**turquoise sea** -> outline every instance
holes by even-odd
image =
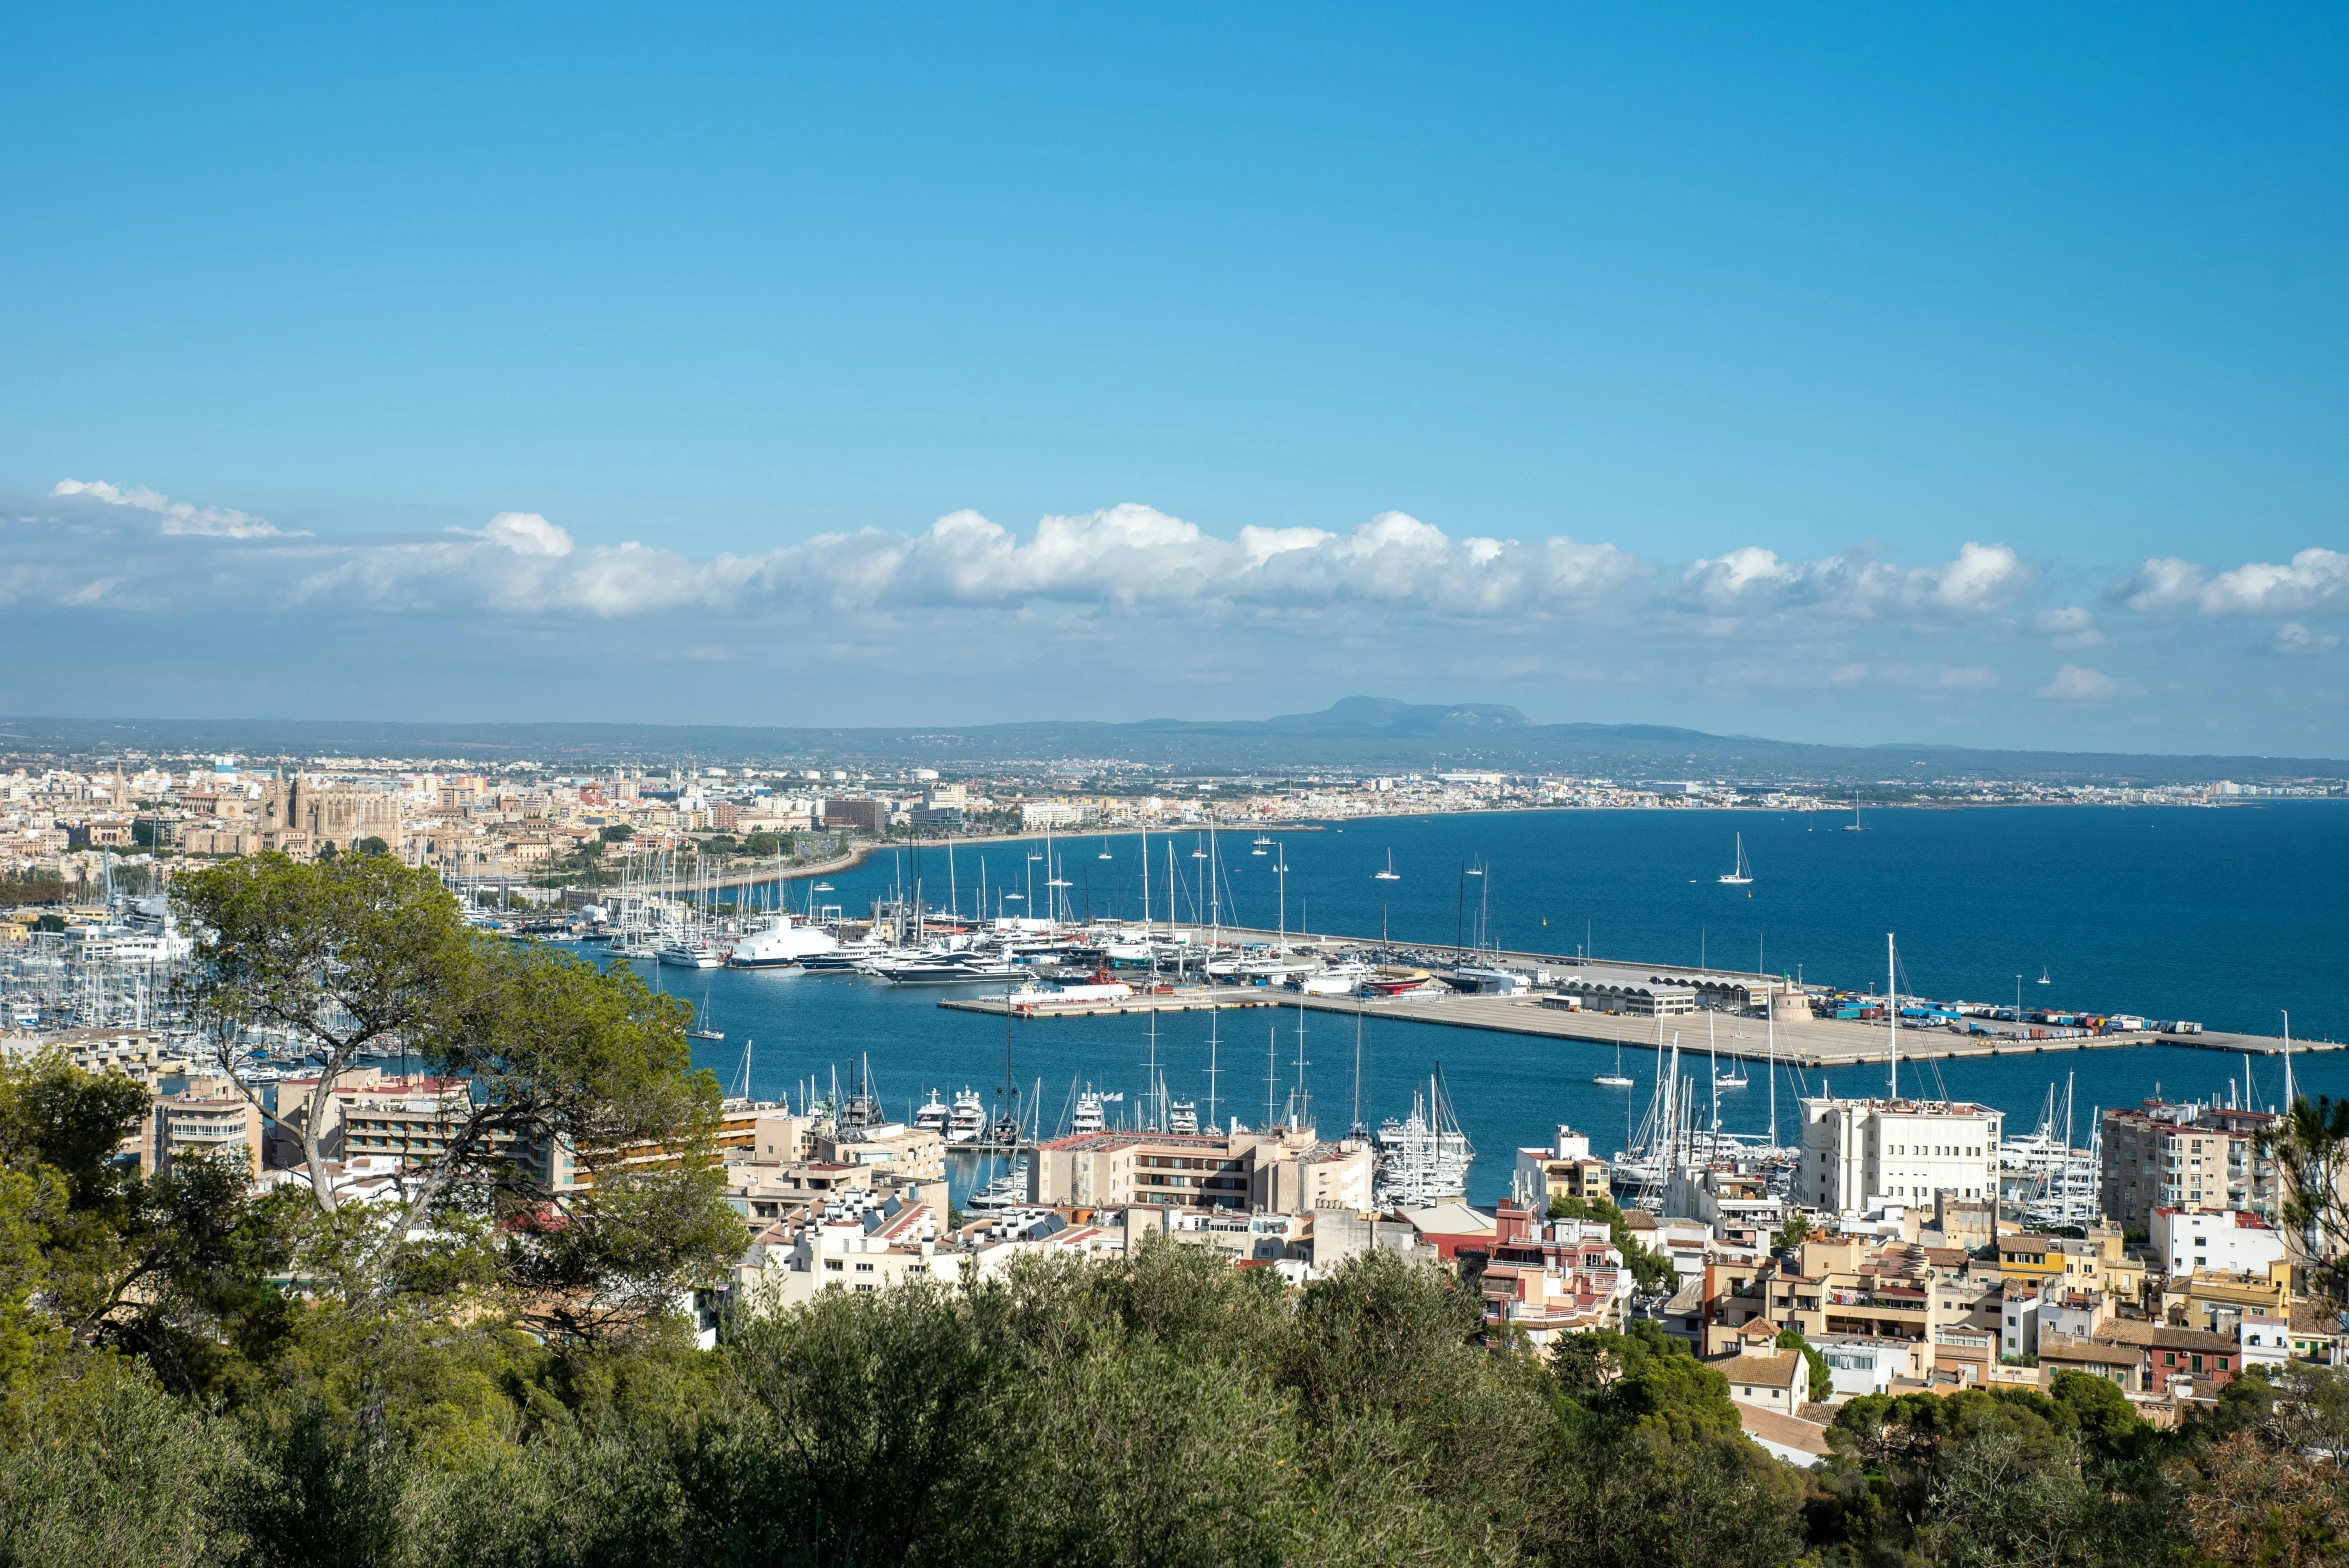
[[[1280,918],[1276,856],[1286,855],[1289,926],[1444,943],[1483,915],[1501,947],[1686,963],[1767,967],[1852,987],[1880,982],[1886,931],[1898,933],[1905,991],[1971,1000],[2026,1002],[2199,1020],[2210,1028],[2276,1035],[2288,1007],[2296,1039],[2340,1039],[2349,1028],[2341,961],[2349,936],[2349,806],[2278,801],[2230,809],[2065,807],[1871,811],[1865,833],[1840,831],[1848,816],[1750,811],[1524,812],[1385,819],[1275,834],[1272,854],[1251,854],[1253,833],[1219,833],[1227,919],[1270,927]],[[731,1084],[750,1040],[753,1092],[769,1097],[864,1058],[890,1111],[902,1115],[932,1088],[993,1090],[1003,1077],[1003,1022],[938,1008],[938,995],[850,977],[666,970],[660,983],[708,1006],[725,1042],[697,1042],[696,1059]],[[1541,1143],[1564,1121],[1611,1154],[1653,1087],[1652,1056],[1626,1053],[1634,1089],[1607,1091],[1588,1080],[1614,1057],[1609,1048],[1378,1019],[1363,1026],[1360,1111],[1367,1122],[1407,1111],[1412,1087],[1438,1066],[1477,1149],[1472,1198],[1505,1195],[1512,1147]],[[2223,1094],[2241,1058],[2180,1048],[2137,1048],[1938,1065],[1946,1090],[2034,1122],[2052,1076],[2074,1072],[2081,1138],[2091,1109],[2148,1097]],[[1075,1081],[1140,1096],[1148,1028],[1141,1019],[1068,1018],[1014,1026],[1013,1073],[1051,1126]],[[959,847],[883,852],[820,896],[854,911],[918,876],[928,901],[973,910],[983,861],[990,913],[998,888],[1042,883],[1039,842]],[[1277,1094],[1285,1099],[1295,1075],[1295,1014],[1223,1013],[1220,1094],[1251,1122],[1265,1112],[1268,1033],[1277,1028]],[[1054,842],[1075,913],[1140,914],[1141,839],[1070,836]],[[1319,1012],[1307,1016],[1307,1082],[1324,1129],[1342,1129],[1354,1116],[1355,1042],[1352,1021]],[[1171,1093],[1206,1100],[1206,1014],[1163,1018],[1158,1047]],[[1770,1096],[1762,1074],[1721,1101],[1730,1131],[1764,1131]],[[2349,1058],[2324,1054],[2295,1068],[2308,1093],[2349,1094]],[[1189,919],[1198,838],[1174,836],[1179,911]],[[1152,912],[1166,916],[1167,837],[1150,835]],[[2254,1059],[2253,1092],[2262,1103],[2281,1095],[2280,1063]],[[1740,832],[1754,871],[1750,889],[1721,886]],[[1400,882],[1373,880],[1391,851]],[[958,1191],[983,1174],[974,1163],[958,1172]],[[1842,1093],[1874,1085],[1837,1072]]]

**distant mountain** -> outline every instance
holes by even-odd
[[[1319,711],[1260,720],[1099,722],[1043,721],[961,727],[843,728],[612,724],[423,724],[362,721],[0,719],[0,755],[22,759],[141,751],[151,754],[229,752],[259,758],[376,757],[414,761],[543,759],[573,768],[620,762],[986,769],[1031,764],[1076,771],[1117,760],[1200,773],[1456,770],[1566,773],[1631,780],[1702,778],[1751,783],[1814,782],[1858,793],[1897,792],[1938,780],[2175,783],[2349,778],[2349,763],[2338,759],[2066,753],[1913,745],[1848,747],[1720,735],[1662,725],[1536,724],[1514,707],[1495,704],[1418,704],[1358,695]]]
[[[1318,713],[1285,715],[1262,721],[1261,728],[1275,734],[1425,736],[1477,733],[1531,726],[1531,721],[1516,707],[1489,704],[1415,705],[1391,699],[1354,696],[1343,699]]]

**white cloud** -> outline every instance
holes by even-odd
[[[1952,561],[1904,570],[1854,552],[1787,563],[1769,549],[1751,545],[1693,563],[1681,577],[1682,598],[1692,607],[1718,614],[1752,615],[1806,610],[1855,619],[1874,619],[1901,613],[1969,618],[2007,603],[2028,586],[2031,572],[2012,547],[1968,541]]]
[[[186,502],[176,502],[144,486],[121,487],[109,482],[66,479],[57,482],[51,494],[61,497],[83,496],[112,505],[154,513],[162,517],[161,534],[242,539],[253,538],[304,537],[308,535],[280,530],[268,521],[234,509],[215,507],[198,508]]]
[[[2113,585],[2112,598],[2133,610],[2153,611],[2190,606],[2206,614],[2230,614],[2254,616],[2328,613],[2349,605],[2349,554],[2313,546],[2296,553],[2288,564],[2252,562],[2210,577],[2202,565],[2172,557],[2149,559],[2130,576]]]
[[[535,513],[506,512],[495,515],[479,536],[518,555],[567,556],[573,551],[573,541],[568,532]]]
[[[2110,639],[2095,623],[2093,615],[2086,608],[2074,605],[2040,611],[2033,619],[2033,632],[2049,638],[2051,647],[2065,650],[2106,646]]]
[[[2106,700],[2122,693],[2121,684],[2110,676],[2095,670],[2068,663],[2060,668],[2048,684],[2037,691],[2039,697],[2059,701],[2086,702]]]
[[[2339,646],[2341,640],[2337,635],[2314,633],[2300,622],[2288,621],[2278,626],[2273,639],[2273,648],[2277,653],[2289,655],[2325,653]]]
[[[2349,554],[2312,547],[2296,553],[2288,565],[2250,563],[2219,575],[2201,591],[2200,606],[2205,612],[2256,615],[2305,613],[2325,609],[2349,594]]]

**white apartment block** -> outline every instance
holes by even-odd
[[[2283,1260],[2286,1250],[2282,1233],[2256,1214],[2243,1211],[2211,1211],[2158,1207],[2153,1212],[2150,1236],[2152,1247],[2170,1276],[2188,1276],[2196,1269],[2266,1276],[2272,1264]]]
[[[1929,1205],[1938,1191],[1963,1199],[1981,1199],[1994,1193],[2003,1113],[1974,1103],[1824,1098],[1802,1099],[1802,1156],[1795,1201],[1823,1210],[1851,1214],[1887,1204]]]

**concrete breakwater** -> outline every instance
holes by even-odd
[[[1557,1008],[1537,996],[1472,995],[1447,990],[1380,998],[1310,995],[1259,985],[1183,985],[1164,992],[1036,1005],[1008,1002],[1002,994],[942,998],[939,1007],[1001,1016],[1008,1008],[1027,1018],[1280,1008],[1380,1018],[1648,1050],[1668,1048],[1676,1034],[1683,1054],[1716,1051],[1723,1058],[1754,1063],[1770,1057],[1803,1069],[1830,1069],[1884,1061],[1891,1043],[1885,1024],[1826,1019],[1779,1021],[1773,1031],[1759,1018],[1704,1012],[1657,1018]],[[2257,1056],[2280,1056],[2286,1048],[2282,1038],[2215,1032],[2176,1034],[2150,1030],[2036,1039],[1903,1025],[1898,1046],[1903,1059],[1952,1060],[2161,1045]],[[1414,944],[1403,950],[1416,963],[1472,962],[1559,975],[1568,972],[1614,983],[1659,981],[1693,985],[1700,979],[1762,982],[1773,977],[1748,972],[1510,952],[1482,952]],[[1327,958],[1380,945],[1375,939],[1287,932],[1286,945]],[[1228,928],[1219,933],[1227,943],[1282,941],[1281,933]],[[2342,1051],[2340,1043],[2292,1041],[2294,1055]]]

